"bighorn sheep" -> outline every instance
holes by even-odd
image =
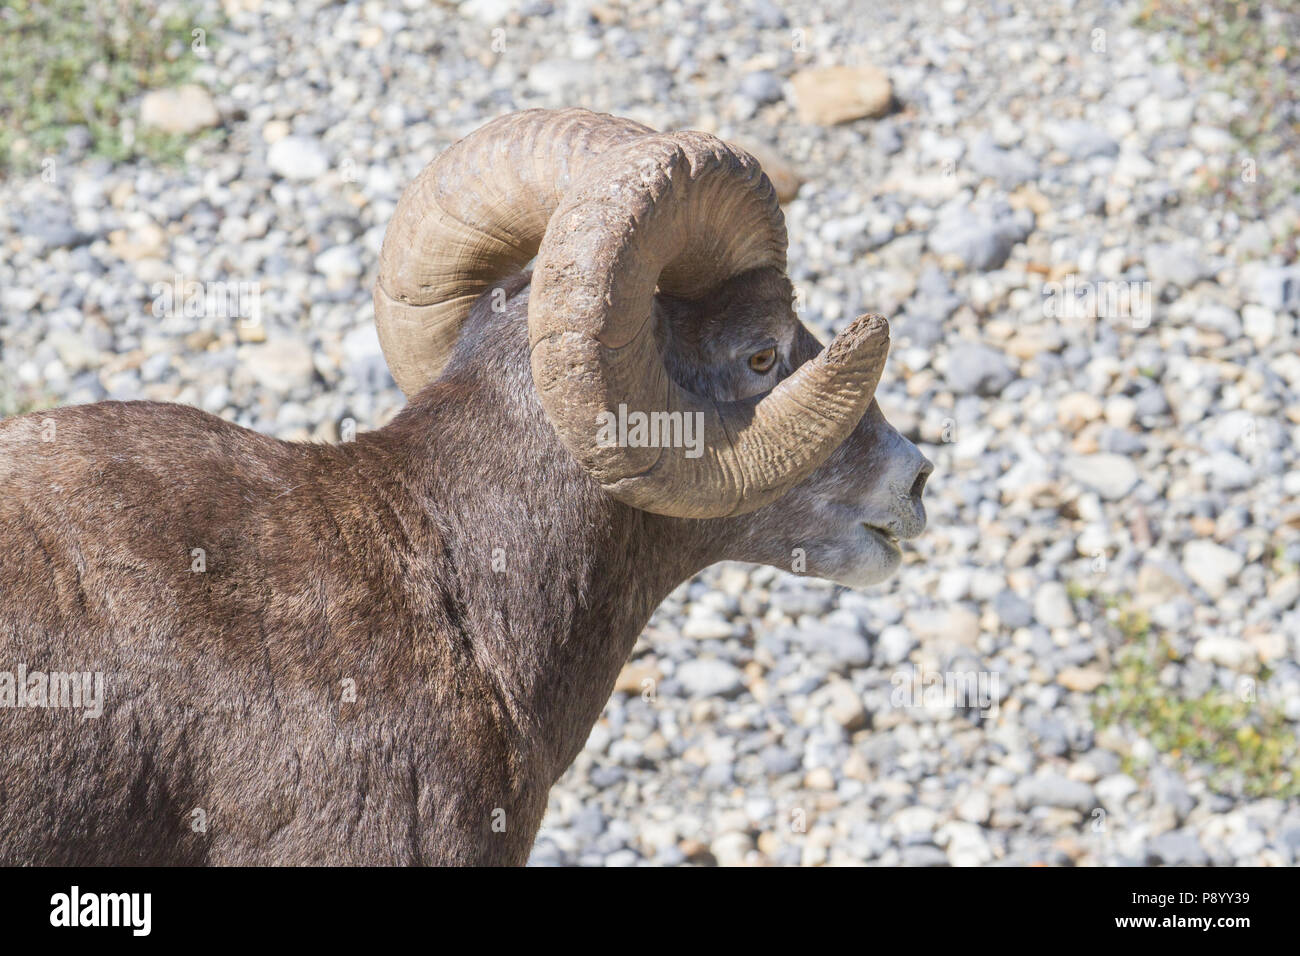
[[[682,580],[724,558],[788,566],[793,549],[804,548],[808,573],[859,586],[887,578],[901,561],[896,541],[918,535],[926,522],[920,495],[931,464],[885,421],[872,397],[888,353],[888,324],[878,316],[859,317],[823,349],[793,314],[784,225],[771,185],[752,156],[702,132],[658,133],[634,122],[580,110],[529,111],[498,118],[449,148],[406,189],[386,234],[374,301],[382,348],[409,405],[387,426],[338,445],[284,443],[181,405],[107,402],[28,415],[0,423],[0,633],[10,679],[0,674],[0,864],[523,864],[555,781],[580,751],[653,608]],[[57,705],[69,688],[46,674],[100,674],[102,716],[91,720]]]

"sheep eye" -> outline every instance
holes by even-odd
[[[756,373],[763,374],[771,370],[775,363],[777,354],[775,347],[769,347],[750,356],[748,360],[749,367]]]

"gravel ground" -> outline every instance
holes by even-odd
[[[803,318],[827,333],[863,310],[891,316],[895,345],[879,397],[888,417],[936,463],[927,494],[931,525],[889,584],[859,593],[767,568],[721,565],[682,586],[654,616],[585,750],[557,786],[531,861],[537,864],[1294,864],[1300,856],[1295,740],[1300,714],[1300,470],[1297,466],[1300,199],[1284,185],[1296,155],[1243,144],[1228,129],[1255,105],[1176,58],[1168,35],[1133,25],[1135,8],[1092,0],[1055,4],[789,2],[470,0],[467,4],[229,0],[201,7],[195,23],[213,25],[190,92],[147,105],[155,124],[203,126],[180,166],[94,160],[76,136],[42,174],[0,181],[0,345],[10,388],[26,401],[58,403],[144,398],[186,402],[277,437],[337,440],[341,430],[382,426],[403,403],[378,353],[369,298],[382,236],[402,186],[453,140],[510,109],[579,105],[629,116],[659,128],[703,128],[751,146],[797,196],[785,205]],[[235,310],[154,308],[175,275],[207,285],[258,283],[260,322]],[[1136,294],[1093,310],[1079,292]],[[937,693],[974,674],[974,698]]]

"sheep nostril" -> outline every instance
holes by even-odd
[[[915,478],[909,491],[909,495],[913,500],[920,501],[928,478],[933,471],[933,465],[927,461],[922,465]]]

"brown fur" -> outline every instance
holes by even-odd
[[[504,316],[479,303],[447,371],[388,426],[337,446],[283,443],[185,406],[131,402],[64,408],[0,422],[0,670],[99,671],[106,673],[104,715],[91,721],[75,711],[0,708],[0,864],[521,864],[526,860],[552,785],[581,749],[650,613],[676,584],[718,559],[780,561],[789,551],[789,535],[774,523],[780,504],[741,518],[697,522],[650,515],[613,501],[571,460],[541,411],[528,371],[525,280],[519,279]],[[795,366],[817,348],[808,336],[785,363]],[[874,407],[862,435],[886,428]],[[206,551],[206,571],[190,570],[195,548]],[[355,682],[356,702],[344,701],[345,680]],[[41,440],[46,419],[56,423],[53,441]]]

